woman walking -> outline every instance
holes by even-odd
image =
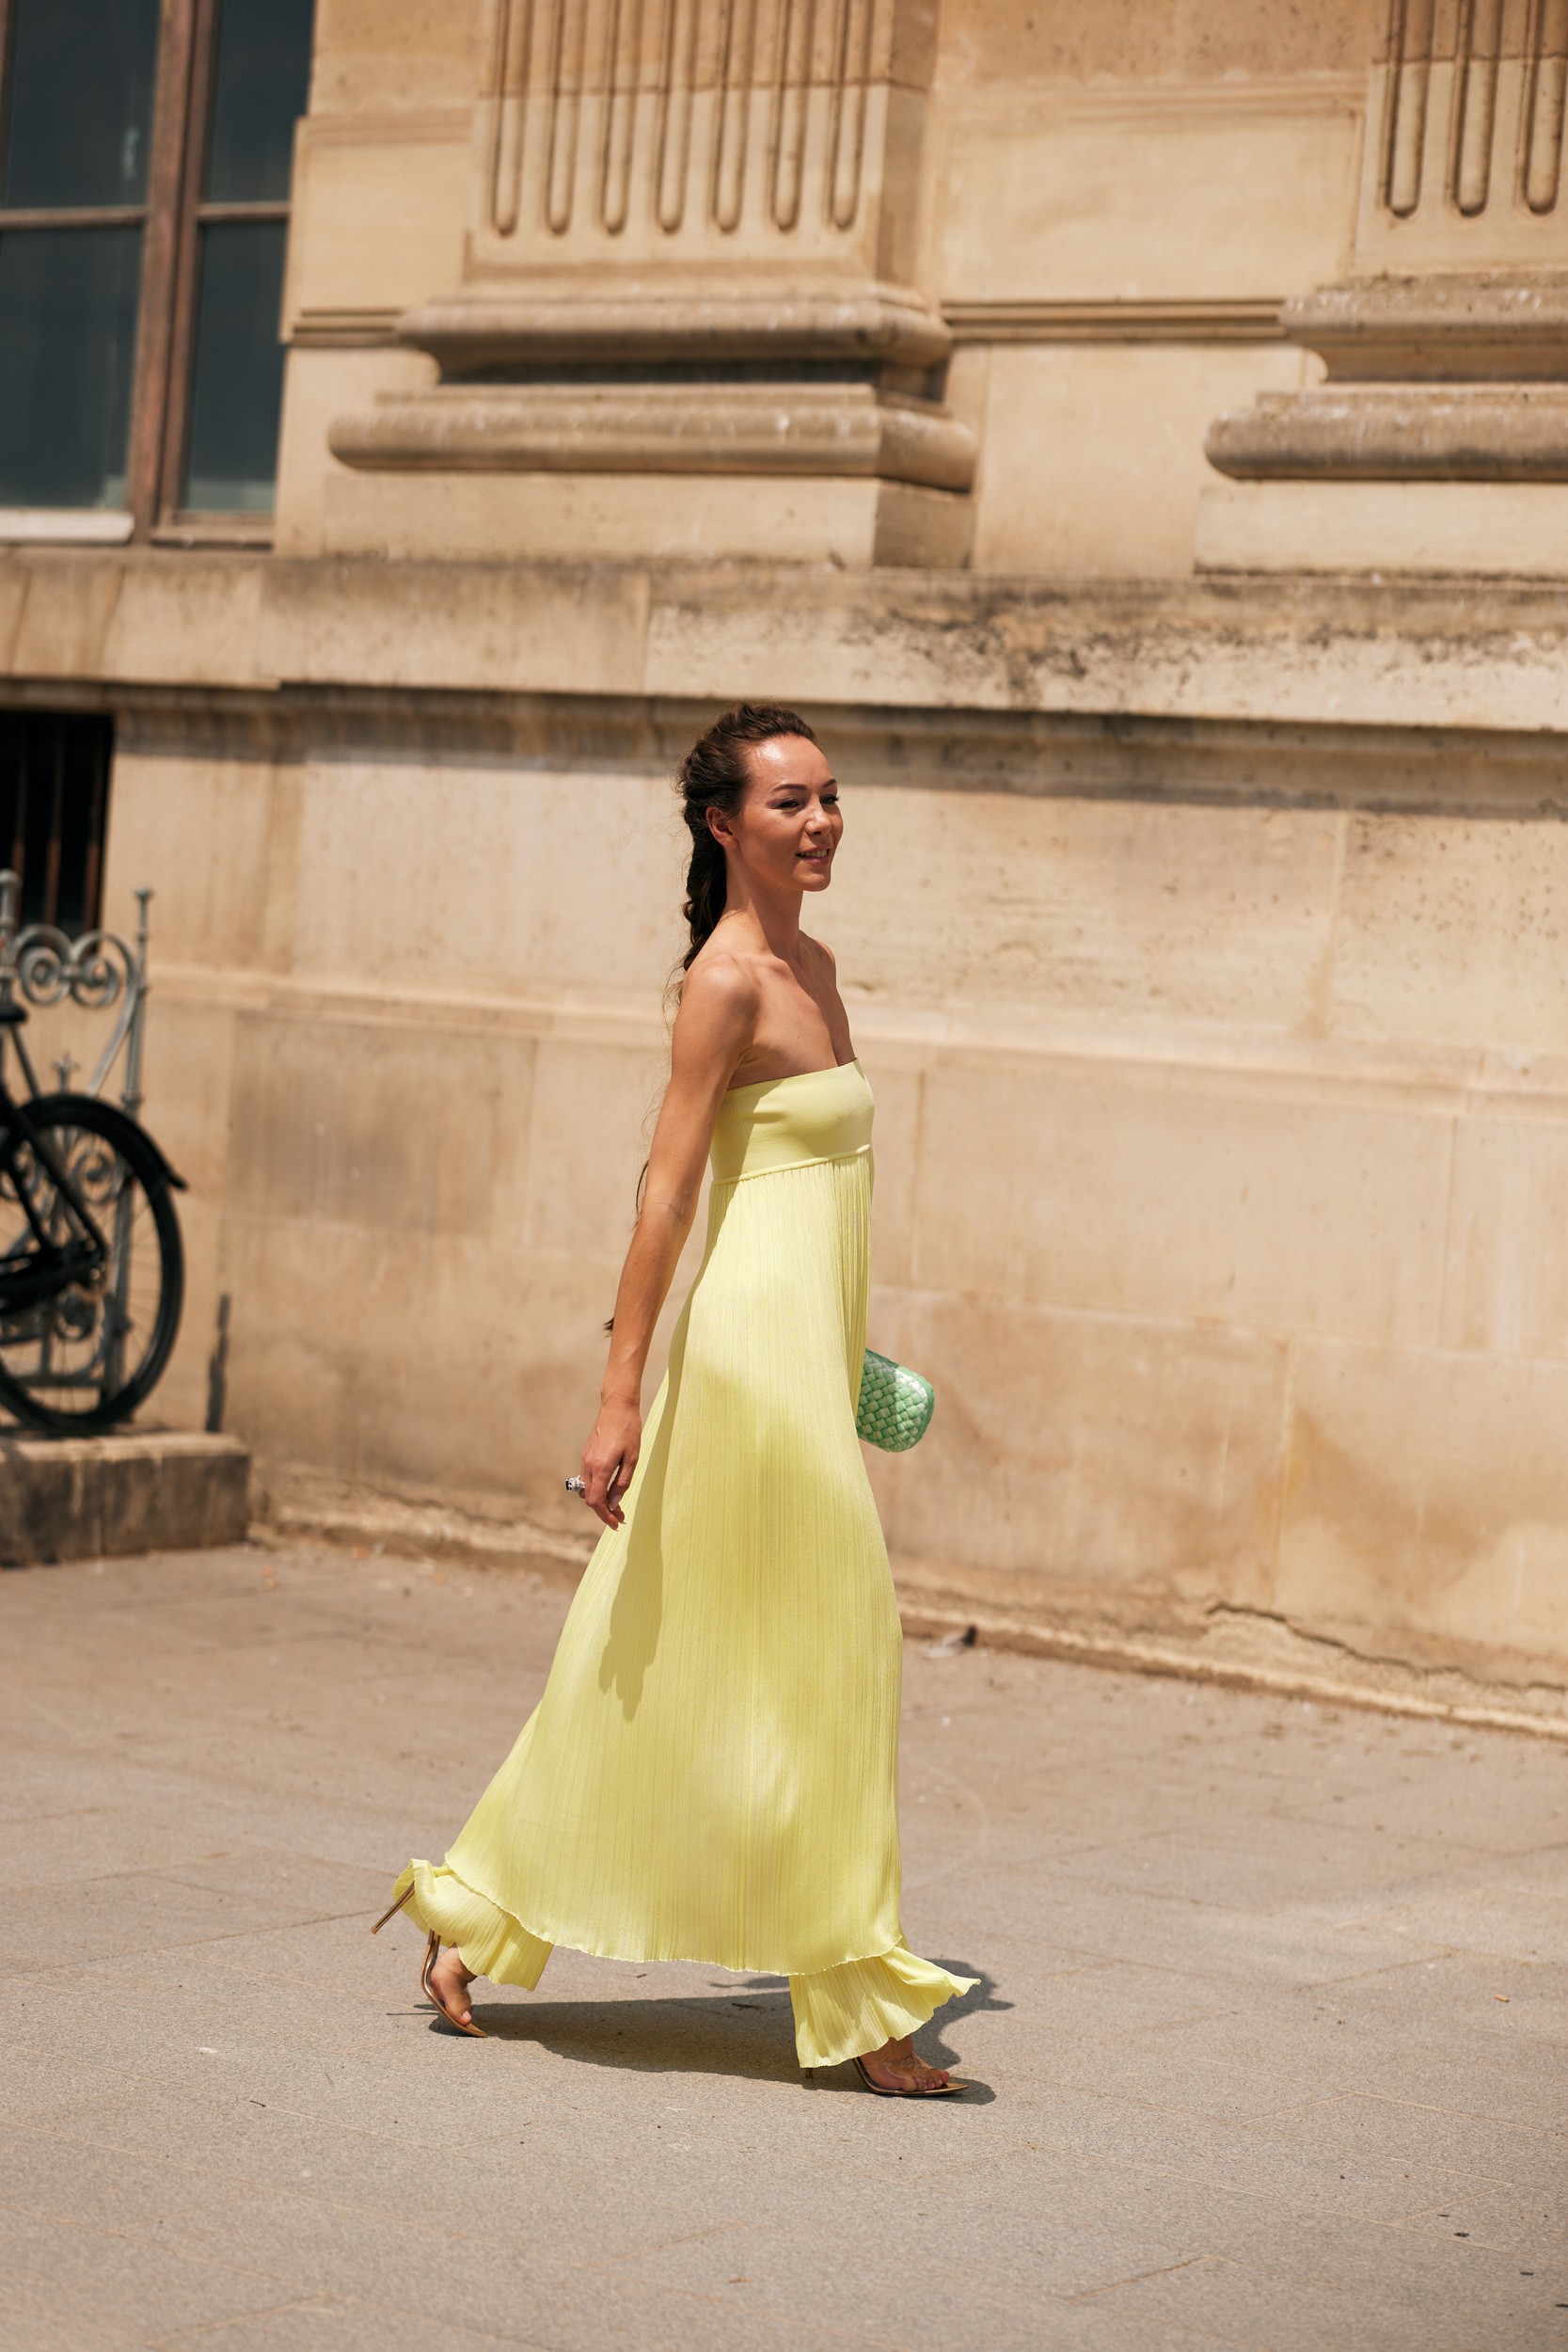
[[[543,1699],[441,1867],[414,1860],[397,1882],[395,1903],[427,1932],[424,1990],[453,2026],[476,2034],[467,1990],[476,1977],[534,1988],[555,1943],[628,1961],[685,1960],[788,1976],[800,2064],[810,2069],[853,2058],[869,2089],[923,2097],[963,2088],[916,2058],[909,2036],[970,1982],[911,1954],[900,1930],[896,1780],[902,1643],[886,1553],[854,1428],[865,1331],[872,1107],[827,950],[800,931],[801,899],[828,889],[843,823],[836,783],[807,723],[780,707],[741,705],[720,719],[689,753],[679,774],[692,846],[685,913],[691,930],[666,1094],[652,1146],[643,1201],[619,1286],[598,1417],[582,1454],[579,1492],[606,1528],[567,1618]],[[706,1253],[673,1338],[668,1375],[643,1423],[640,1396],[650,1341],[712,1159]]]

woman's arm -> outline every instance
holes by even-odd
[[[671,1078],[653,1138],[643,1200],[619,1282],[600,1411],[580,1460],[587,1503],[608,1527],[622,1524],[621,1500],[629,1485],[641,1449],[641,1385],[653,1332],[693,1219],[718,1109],[741,1056],[751,1042],[757,1009],[755,981],[728,956],[706,959],[688,976],[673,1031]]]

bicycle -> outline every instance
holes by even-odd
[[[151,1391],[166,1364],[179,1327],[183,1290],[182,1243],[171,1192],[187,1188],[154,1141],[129,1113],[82,1092],[41,1093],[19,1033],[28,1012],[15,1002],[0,1002],[0,1040],[9,1037],[30,1092],[24,1101],[11,1092],[0,1064],[0,1406],[35,1429],[60,1435],[101,1433],[126,1420]]]

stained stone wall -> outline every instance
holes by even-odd
[[[0,658],[8,698],[117,713],[109,913],[142,881],[158,888],[149,1117],[191,1181],[188,1327],[160,1406],[199,1421],[220,1297],[230,1298],[229,1419],[263,1457],[551,1517],[581,1440],[665,1046],[660,993],[680,942],[673,762],[717,704],[766,691],[809,709],[846,785],[847,847],[824,915],[879,1110],[873,1339],[936,1379],[940,1414],[917,1454],[872,1469],[904,1571],[1000,1608],[1160,1622],[1222,1609],[1263,1613],[1370,1652],[1519,1681],[1567,1679],[1568,1000],[1563,990],[1568,467],[1554,460],[1563,217],[1550,179],[1568,38],[1553,8],[1420,7],[870,0],[445,7],[321,0],[312,98],[297,146],[282,472],[274,550],[0,548]]]

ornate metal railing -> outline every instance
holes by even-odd
[[[87,1010],[116,1012],[114,1027],[89,1080],[78,1091],[99,1096],[123,1047],[125,1056],[121,1104],[133,1118],[139,1111],[145,1011],[148,993],[149,889],[137,889],[138,925],[135,946],[117,933],[99,929],[73,939],[55,926],[36,925],[18,930],[21,879],[10,869],[0,871],[0,1009],[21,1001],[43,1010],[70,1001]],[[0,1041],[9,1035],[31,1092],[40,1091],[19,1025],[0,1027]],[[67,1054],[55,1062],[62,1090],[67,1089],[75,1065]]]

